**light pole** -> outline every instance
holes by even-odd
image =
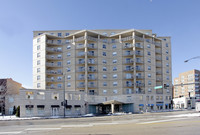
[[[66,105],[65,96],[65,73],[63,76],[63,98],[64,102],[63,100],[64,113],[64,119],[65,117],[65,109]]]
[[[200,56],[195,56],[197,57],[193,57],[184,61],[185,63],[193,59],[196,59],[200,58]]]

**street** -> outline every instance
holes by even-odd
[[[200,119],[200,114],[196,112],[192,111],[177,111],[175,112],[148,113],[142,114],[135,114],[116,116],[89,117],[85,118],[77,118],[55,119],[41,119],[37,120],[5,121],[0,121],[0,135],[9,135],[16,134],[23,135],[27,134],[34,135],[89,135],[132,135],[136,134],[141,135],[183,135],[199,135]]]

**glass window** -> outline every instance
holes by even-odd
[[[67,54],[67,57],[71,56],[71,53],[69,51]]]
[[[13,97],[9,97],[9,103],[13,103],[14,102],[14,98]]]
[[[37,53],[37,57],[40,57],[40,53]]]
[[[106,94],[107,92],[107,90],[103,90],[103,94]]]
[[[151,70],[151,66],[148,66],[148,70]]]
[[[40,80],[40,75],[38,75],[37,78],[37,80]]]
[[[67,64],[71,64],[71,60],[69,60],[68,59]]]
[[[149,85],[151,85],[151,81],[149,79],[148,84]]]
[[[149,63],[151,63],[151,59],[149,57],[148,62]]]
[[[57,86],[58,88],[62,88],[62,84],[57,84]]]
[[[107,71],[107,68],[105,67],[103,67],[103,71]]]
[[[107,82],[103,82],[103,86],[107,86]]]
[[[105,80],[107,77],[107,75],[104,74],[103,77]]]
[[[106,56],[106,52],[102,52],[102,55],[105,56]]]
[[[169,63],[166,63],[166,67],[169,67]]]
[[[118,82],[113,82],[113,86],[117,86],[118,84]]]
[[[71,83],[69,81],[67,84],[67,87],[71,87]]]
[[[113,74],[113,78],[115,79],[119,76],[117,74]]]
[[[115,89],[114,91],[113,89],[113,93],[116,94],[118,93],[118,90]]]
[[[166,56],[166,60],[169,60],[169,58],[170,57]]]
[[[113,56],[117,56],[117,52],[113,52]]]
[[[71,49],[71,45],[69,45],[68,44],[67,49]]]
[[[70,72],[71,71],[70,67],[68,67],[66,68],[67,72]]]
[[[65,33],[65,36],[68,36],[69,34],[70,33]]]
[[[40,42],[41,39],[39,38],[37,38],[37,43]]]
[[[38,45],[37,48],[37,50],[40,50],[40,45]]]
[[[57,40],[57,44],[61,44],[62,41],[61,40]]]
[[[37,109],[38,115],[44,115],[45,111],[44,112],[44,107],[38,107]]]
[[[147,53],[150,57],[151,54],[152,53],[148,51]]]
[[[104,59],[103,58],[102,63],[106,64],[107,62],[108,61]]]
[[[166,47],[168,47],[168,43],[166,43]]]
[[[148,92],[152,92],[152,89],[150,88],[148,88]]]
[[[104,43],[102,47],[102,48],[106,49],[106,45]]]
[[[151,78],[151,74],[148,74],[148,77]]]
[[[41,72],[40,71],[40,68],[37,68],[37,73]]]
[[[113,71],[117,71],[117,67],[113,67]]]
[[[151,45],[149,44],[147,44],[147,48],[151,48]]]
[[[58,33],[58,37],[61,37],[62,35],[62,33]]]
[[[37,65],[40,65],[40,60],[37,60]]]
[[[117,62],[116,58],[114,61],[113,59],[113,63],[117,63]]]
[[[169,53],[167,49],[166,52],[167,55]]]
[[[112,46],[113,49],[117,48],[117,45],[115,44],[113,45]]]

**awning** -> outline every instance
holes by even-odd
[[[81,105],[74,105],[74,107],[81,107]]]
[[[168,103],[164,104],[168,106],[169,104]]]
[[[154,104],[148,104],[148,106],[154,106]]]
[[[26,108],[33,108],[35,106],[33,105],[25,105]]]
[[[61,107],[58,105],[51,105],[51,107]]]
[[[107,105],[112,104],[122,104],[124,103],[116,100],[109,100],[111,101],[106,101],[101,104]]]
[[[163,106],[163,104],[156,104],[156,106]]]
[[[37,105],[37,108],[44,108],[46,106],[44,105]]]
[[[144,106],[144,104],[139,104],[139,106]]]
[[[66,108],[72,108],[72,105],[66,105]]]

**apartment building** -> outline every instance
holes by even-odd
[[[11,115],[13,111],[13,107],[12,104],[14,101],[14,97],[19,94],[19,89],[22,88],[22,84],[19,83],[15,81],[10,78],[5,78],[7,79],[0,79],[0,114],[2,115],[6,115],[10,114]]]
[[[195,69],[190,71],[189,71],[181,73],[180,73],[178,77],[174,79],[174,83],[173,98],[179,98],[184,97],[188,99],[192,99],[196,99],[196,101],[200,101],[200,71]],[[189,104],[190,104],[190,100],[188,100],[187,104],[189,101]],[[193,106],[196,104],[194,103],[192,104],[194,104]],[[189,105],[188,105],[186,106],[191,106]]]
[[[172,89],[171,68],[171,44],[170,37],[159,37],[150,30],[142,30],[127,29],[123,30],[71,30],[49,31],[34,31],[33,44],[33,85],[34,89],[58,90],[75,91],[85,92],[87,96],[86,100],[88,108],[88,113],[105,113],[117,111],[134,112],[159,110],[171,108]],[[169,87],[154,89],[155,86],[162,86],[165,84]]]

